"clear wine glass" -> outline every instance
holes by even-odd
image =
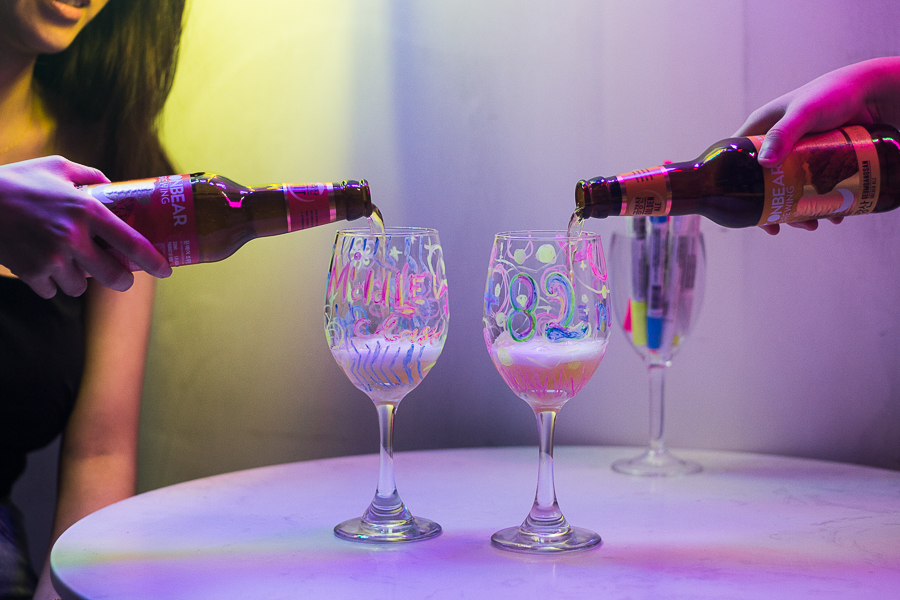
[[[490,357],[506,384],[530,405],[536,416],[539,433],[539,468],[536,494],[531,511],[521,525],[496,532],[491,538],[494,545],[502,549],[522,552],[551,553],[589,549],[600,543],[601,537],[593,531],[569,525],[558,506],[553,477],[553,438],[556,415],[563,405],[581,390],[593,374],[605,354],[609,333],[607,272],[600,237],[586,232],[570,237],[563,231],[522,231],[497,234],[492,248],[484,297],[483,332]]]
[[[333,531],[342,539],[364,542],[400,542],[427,539],[440,535],[441,527],[433,521],[412,516],[400,498],[396,488],[393,464],[393,419],[400,401],[419,384],[438,359],[447,335],[449,318],[448,292],[442,248],[436,230],[417,228],[386,228],[382,234],[366,229],[338,230],[333,250],[325,301],[325,331],[328,344],[336,361],[354,385],[369,396],[377,409],[380,431],[380,468],[375,496],[363,516],[340,523]]]
[[[649,375],[650,399],[650,447],[637,457],[615,461],[611,468],[620,473],[648,476],[673,476],[697,473],[703,469],[700,464],[678,458],[668,451],[664,442],[664,386],[666,369],[691,332],[701,307],[705,280],[705,251],[699,215],[670,217],[630,217],[627,235],[613,234],[610,255],[610,271],[617,284],[613,293],[613,313],[632,346],[646,363]]]

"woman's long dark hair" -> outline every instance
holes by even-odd
[[[42,96],[59,124],[72,120],[98,137],[87,142],[98,146],[97,163],[91,165],[101,170],[113,181],[148,177],[174,173],[173,166],[160,142],[157,130],[157,120],[173,84],[184,11],[185,0],[110,0],[64,52],[39,56],[33,73]]]

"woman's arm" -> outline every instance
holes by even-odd
[[[86,315],[86,350],[85,369],[77,401],[64,433],[60,457],[58,497],[51,544],[74,522],[96,510],[134,494],[136,485],[136,458],[140,404],[155,285],[153,278],[144,273],[135,273],[134,285],[126,292],[116,292],[92,282],[87,292]],[[49,556],[43,569],[35,596],[36,600],[58,598],[49,579]]]

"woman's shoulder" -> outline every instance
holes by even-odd
[[[53,154],[59,154],[74,162],[81,164],[99,168],[103,154],[102,139],[102,127],[98,124],[84,123],[74,119],[65,119],[56,124],[53,140]]]
[[[30,116],[26,117],[26,128],[19,140],[0,157],[0,165],[53,155],[61,155],[68,159],[78,163],[93,166],[98,165],[103,154],[102,139],[102,126],[98,123],[87,123],[82,120],[52,108],[37,95]]]

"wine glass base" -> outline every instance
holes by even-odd
[[[547,535],[540,535],[527,532],[520,527],[510,527],[494,533],[491,538],[492,545],[500,549],[515,552],[537,554],[552,554],[587,550],[599,546],[602,542],[598,533],[579,527],[570,527],[563,534]]]
[[[679,459],[666,450],[661,451],[650,449],[639,456],[629,459],[616,460],[612,465],[612,469],[617,472],[630,475],[654,477],[665,477],[680,476],[698,473],[703,470],[701,465],[695,462]]]
[[[424,518],[413,517],[411,520],[384,524],[375,524],[366,522],[359,518],[350,519],[341,523],[334,528],[334,534],[339,538],[350,541],[368,543],[391,543],[420,541],[436,537],[441,533],[442,529],[438,523]]]

